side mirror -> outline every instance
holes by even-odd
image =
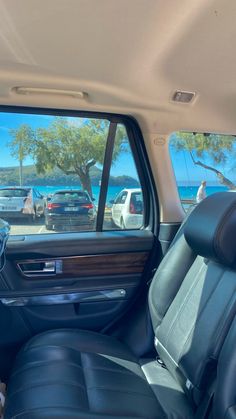
[[[113,199],[108,202],[113,205],[115,201],[114,199]]]
[[[93,198],[90,199],[93,201],[93,202],[97,200],[93,197]]]

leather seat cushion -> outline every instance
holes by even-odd
[[[20,419],[27,418],[35,419],[42,418],[117,418],[141,418],[152,419],[167,418],[146,379],[138,360],[127,347],[114,338],[92,332],[65,329],[46,332],[36,336],[29,341],[18,354],[8,386],[5,415],[5,419],[16,417]]]

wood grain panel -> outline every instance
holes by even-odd
[[[21,273],[25,277],[37,277],[37,279],[43,278],[47,279],[51,277],[54,279],[73,277],[80,278],[78,277],[95,276],[116,275],[127,274],[142,273],[148,256],[148,252],[135,252],[133,253],[125,253],[111,254],[93,255],[77,256],[61,258],[54,258],[36,259],[16,261],[17,266]],[[55,274],[43,274],[37,273],[29,275],[24,273],[22,270],[23,266],[30,270],[31,270],[34,263],[38,264],[51,261],[59,261],[58,265],[60,266],[59,272]]]

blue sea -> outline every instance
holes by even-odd
[[[183,199],[195,199],[197,194],[198,186],[180,186],[178,187],[180,198]],[[63,189],[74,189],[76,186],[69,187],[71,186],[36,186],[37,190],[38,190],[44,195],[48,195],[53,194],[56,190]],[[107,204],[111,200],[115,198],[119,192],[123,189],[121,186],[112,186],[108,188]],[[227,188],[223,186],[207,186],[206,191],[207,195],[215,194],[214,193],[227,190]],[[93,193],[96,203],[98,203],[99,196],[100,190],[100,186],[93,186]],[[136,187],[138,186],[134,186],[134,188]]]
[[[198,189],[200,185],[196,186],[179,186],[178,188],[179,194],[181,199],[195,199],[197,194]],[[227,191],[228,189],[227,187],[223,186],[207,186],[206,188],[206,192],[207,196],[213,194],[217,192]]]

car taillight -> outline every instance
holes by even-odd
[[[130,213],[132,214],[136,214],[136,211],[134,206],[131,202],[130,205]]]
[[[94,207],[92,203],[88,203],[90,204],[85,204],[81,205],[82,208],[91,209]]]
[[[47,208],[51,210],[51,209],[58,208],[62,205],[61,204],[49,203],[47,204]]]

